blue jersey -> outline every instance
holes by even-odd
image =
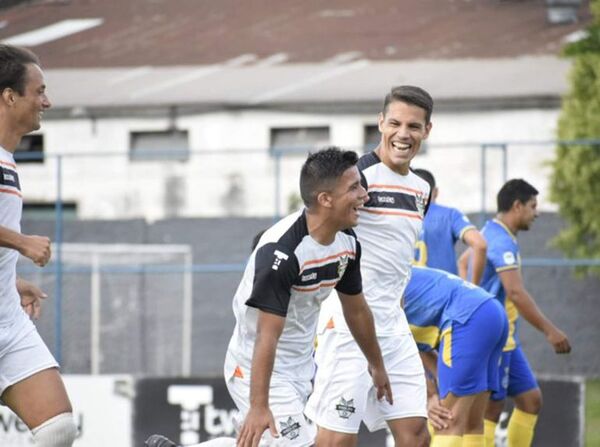
[[[404,293],[404,310],[415,340],[420,350],[426,351],[436,348],[439,343],[442,331],[450,328],[453,322],[465,324],[476,310],[485,302],[494,297],[480,288],[463,280],[459,277],[443,271],[425,267],[413,266],[411,279]]]
[[[456,256],[454,247],[457,241],[461,239],[466,231],[475,228],[464,214],[457,209],[439,205],[432,203],[429,208],[425,216],[423,223],[423,230],[417,246],[415,257],[417,265],[432,267],[456,274],[458,273],[456,260]]]
[[[505,347],[505,351],[514,350],[519,343],[517,333],[517,321],[519,314],[512,301],[506,299],[506,293],[502,285],[499,274],[504,271],[515,269],[520,269],[521,261],[517,240],[515,235],[500,221],[495,218],[486,222],[481,232],[487,243],[487,258],[485,267],[480,286],[497,298],[505,308],[509,324],[509,336]]]

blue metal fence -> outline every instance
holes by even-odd
[[[63,226],[64,222],[63,205],[63,160],[81,156],[90,156],[90,154],[63,153],[59,154],[25,153],[16,153],[16,160],[34,160],[44,158],[56,158],[56,188],[55,207],[54,264],[43,271],[54,274],[55,334],[55,355],[60,363],[62,355],[62,319],[63,277],[64,273],[86,272],[85,268],[65,268],[62,261]],[[479,223],[483,224],[486,214],[487,177],[486,172],[487,153],[496,149],[501,152],[502,164],[501,172],[503,182],[508,179],[508,149],[514,147],[547,146],[551,147],[562,146],[570,147],[577,146],[591,146],[600,150],[600,139],[585,139],[583,140],[561,141],[544,140],[536,141],[493,142],[466,142],[438,145],[434,147],[451,149],[478,148],[481,156],[480,171],[480,201]],[[274,173],[274,195],[275,199],[273,215],[275,220],[283,214],[281,209],[282,195],[282,172],[281,165],[284,158],[291,155],[305,154],[310,150],[293,148],[294,149],[276,149],[255,151],[239,150],[226,151],[232,155],[246,155],[250,153],[271,154]],[[195,264],[191,266],[157,265],[143,267],[143,271],[159,274],[189,271],[193,273],[208,274],[243,271],[243,264]],[[571,268],[585,266],[600,266],[600,259],[535,258],[522,260],[525,267],[562,267]],[[111,273],[135,273],[140,271],[139,267],[108,267],[104,271]],[[223,154],[223,151],[210,151],[202,150],[201,155]],[[97,156],[123,156],[123,153],[102,153]],[[192,154],[201,152],[189,152]]]

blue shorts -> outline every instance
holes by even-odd
[[[500,303],[494,299],[489,299],[478,308],[464,324],[454,322],[451,327],[443,331],[439,349],[438,364],[439,389],[440,397],[444,399],[450,391],[457,396],[466,396],[488,391],[494,391],[499,389],[498,365],[508,334],[508,323],[505,312]]]
[[[492,394],[491,399],[497,401],[505,400],[507,395],[512,397],[533,389],[538,388],[538,384],[525,355],[519,345],[513,351],[503,352],[499,370],[499,374],[501,386],[500,391]]]

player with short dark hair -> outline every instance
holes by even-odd
[[[50,258],[50,240],[46,237],[23,235],[20,226],[23,202],[20,181],[14,157],[14,153],[22,137],[29,132],[39,129],[41,116],[51,105],[46,93],[44,77],[37,57],[28,50],[0,43],[0,327],[0,396],[3,402],[20,417],[31,431],[36,447],[70,447],[76,437],[77,429],[73,419],[71,405],[58,370],[58,365],[39,335],[28,315],[35,317],[39,316],[40,300],[46,296],[35,286],[16,276],[16,265],[20,253],[42,267]]]
[[[358,210],[369,197],[360,182],[360,175],[356,165],[358,158],[353,152],[330,148],[310,155],[301,170],[300,187],[306,208],[281,220],[263,234],[251,256],[234,299],[236,326],[227,352],[224,370],[227,386],[244,420],[238,439],[239,446],[266,445],[277,437],[277,445],[308,446],[314,443],[314,428],[303,418],[304,405],[311,391],[314,366],[312,355],[320,305],[335,287],[338,292],[347,324],[369,363],[378,398],[385,396],[391,401],[391,391],[375,335],[372,316],[363,296],[360,269],[361,248],[351,228],[358,222]]]
[[[363,250],[361,265],[365,297],[374,315],[377,334],[394,395],[393,406],[377,400],[370,379],[367,362],[350,335],[337,300],[327,300],[321,312],[316,359],[318,365],[314,392],[307,405],[306,415],[319,426],[316,446],[355,446],[361,421],[372,431],[390,427],[397,446],[409,445],[415,447],[428,446],[426,384],[423,366],[400,302],[400,298],[409,279],[415,244],[421,231],[422,221],[427,207],[430,190],[429,185],[410,170],[410,164],[433,126],[430,120],[433,104],[430,94],[420,88],[413,86],[400,86],[392,89],[385,97],[383,110],[377,119],[381,136],[380,144],[374,151],[362,156],[358,164],[365,188],[369,190],[369,200],[362,206],[356,231]]]
[[[494,219],[487,221],[483,228],[482,233],[488,245],[486,265],[480,286],[493,294],[504,305],[509,323],[509,335],[502,358],[500,367],[501,391],[492,394],[486,413],[485,434],[487,444],[493,445],[495,429],[504,406],[504,401],[507,395],[514,399],[515,407],[508,424],[508,437],[509,445],[520,446],[531,446],[537,419],[542,403],[541,391],[521,346],[518,336],[518,319],[521,314],[527,321],[544,334],[556,353],[568,353],[572,349],[567,336],[544,315],[524,286],[520,271],[521,267],[521,258],[517,238],[518,231],[528,231],[538,215],[537,206],[537,189],[522,179],[514,179],[504,183],[497,196],[498,215]],[[459,260],[462,269],[467,269],[470,254],[467,250]]]

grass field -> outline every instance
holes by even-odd
[[[595,447],[600,446],[600,379],[586,382],[586,447]]]

